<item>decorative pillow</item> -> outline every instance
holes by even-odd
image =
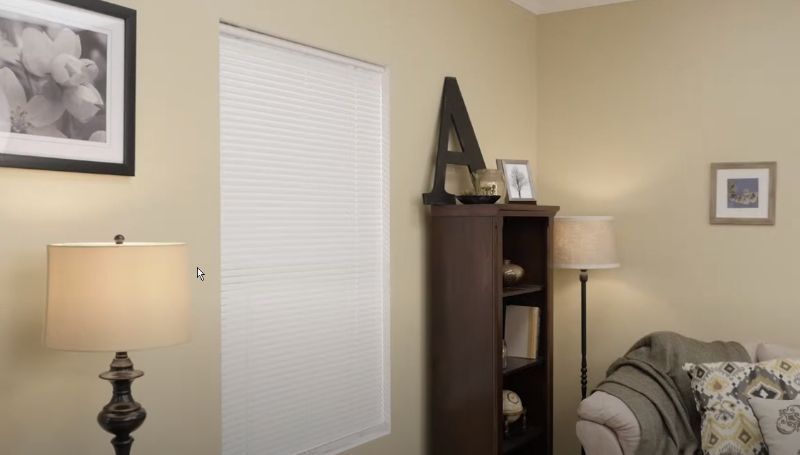
[[[704,455],[768,455],[767,447],[758,426],[758,422],[749,403],[749,398],[757,398],[779,400],[791,400],[798,396],[800,389],[800,360],[782,359],[776,359],[756,364],[728,362],[695,365],[687,364],[683,367],[689,374],[692,380],[692,389],[698,411],[701,415],[701,445]]]
[[[687,364],[683,367],[689,374],[692,380],[691,385],[697,409],[701,416],[701,447],[704,455],[767,455],[766,448],[759,430],[756,418],[748,402],[748,388],[755,364],[735,362],[697,364]]]
[[[757,418],[763,438],[768,449],[768,453],[772,455],[798,455],[800,451],[800,400],[776,400],[752,398],[749,402]]]

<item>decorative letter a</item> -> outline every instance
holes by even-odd
[[[423,202],[427,205],[446,205],[455,203],[455,196],[445,191],[445,177],[448,164],[468,166],[470,173],[486,168],[484,160],[461,93],[456,79],[452,77],[445,77],[441,106],[436,165],[432,191],[423,195]],[[448,150],[448,144],[451,128],[453,128],[460,144],[462,152],[456,152]]]

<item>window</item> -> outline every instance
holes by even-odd
[[[386,70],[377,66],[223,24],[220,41],[222,369],[223,455],[338,453],[389,432],[389,179]]]

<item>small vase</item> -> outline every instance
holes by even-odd
[[[511,286],[519,282],[522,278],[524,274],[524,270],[521,266],[514,264],[509,260],[504,260],[503,271],[503,282],[504,286]]]

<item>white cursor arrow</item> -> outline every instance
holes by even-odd
[[[198,266],[196,269],[196,276],[199,280],[204,281],[205,274]]]

